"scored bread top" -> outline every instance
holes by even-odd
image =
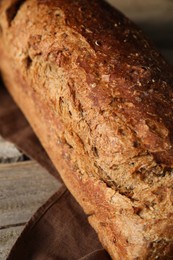
[[[98,110],[108,118],[112,116],[120,119],[127,127],[131,129],[135,137],[134,146],[140,146],[145,149],[154,156],[157,162],[165,164],[168,166],[173,166],[173,150],[172,146],[173,138],[173,112],[172,108],[173,102],[173,78],[170,67],[159,53],[137,27],[120,13],[112,9],[108,4],[103,1],[68,1],[51,1],[39,0],[37,3],[49,5],[53,8],[59,8],[63,13],[65,25],[73,29],[84,37],[85,41],[89,44],[89,49],[85,46],[80,48],[80,54],[75,60],[76,65],[83,69],[87,76],[86,81],[88,85],[88,93],[87,97],[92,108]],[[77,12],[77,17],[72,14]],[[62,55],[66,52],[64,48]],[[83,88],[77,91],[83,91]],[[106,127],[103,131],[107,131]]]
[[[163,164],[167,166],[173,166],[173,150],[172,146],[173,138],[173,112],[172,108],[173,98],[173,78],[170,67],[159,53],[137,27],[123,15],[109,6],[105,1],[80,1],[60,0],[56,1],[42,0],[37,1],[38,8],[45,11],[45,16],[41,20],[39,16],[34,18],[34,11],[31,17],[32,1],[26,1],[28,5],[23,25],[28,31],[20,33],[19,37],[23,43],[23,53],[28,53],[28,57],[25,58],[26,63],[30,63],[34,56],[38,57],[40,53],[44,54],[44,59],[51,59],[54,64],[67,70],[69,68],[68,75],[69,81],[67,83],[77,100],[80,100],[82,109],[87,112],[88,122],[94,130],[94,151],[106,160],[111,167],[118,164],[126,162],[127,160],[145,153],[154,157],[157,163]],[[19,9],[25,1],[16,1],[8,8],[6,13],[9,27],[17,23],[17,19],[20,15]],[[73,84],[75,77],[79,78],[81,85],[77,86]],[[75,74],[78,68],[82,75]],[[49,30],[53,32],[49,36]],[[100,124],[96,121],[100,118]],[[44,10],[49,7],[49,11]],[[77,13],[74,17],[73,13]]]
[[[172,88],[173,80],[170,67],[138,28],[119,12],[115,10],[103,1],[95,0],[91,2],[87,0],[69,1],[59,0],[55,1],[39,0],[17,1],[13,0],[11,5],[9,1],[2,1],[5,11],[1,16],[2,38],[4,34],[5,45],[12,44],[13,48],[7,51],[15,58],[16,66],[34,89],[52,108],[55,114],[60,115],[67,129],[65,137],[70,146],[75,146],[76,152],[80,155],[84,154],[90,158],[91,166],[86,162],[85,167],[94,167],[93,172],[98,172],[108,182],[117,182],[117,176],[121,176],[119,182],[123,182],[122,175],[126,176],[127,182],[131,182],[129,175],[139,172],[150,182],[153,177],[153,172],[160,175],[163,171],[171,174],[172,156],[173,115],[172,106]]]
[[[173,78],[170,67],[159,53],[153,46],[139,29],[119,12],[110,7],[106,2],[97,0],[92,1],[80,1],[60,0],[56,1],[42,0],[36,2],[40,6],[50,7],[50,11],[40,20],[40,31],[42,21],[45,21],[45,25],[42,31],[38,32],[38,26],[29,26],[29,19],[31,23],[33,17],[28,17],[28,20],[24,22],[26,27],[29,28],[27,41],[31,49],[37,42],[38,48],[43,48],[42,52],[52,55],[59,66],[69,66],[72,56],[75,68],[79,67],[85,75],[86,79],[84,86],[77,90],[79,97],[84,98],[81,94],[85,92],[87,86],[87,93],[82,102],[108,119],[114,117],[121,121],[131,132],[134,138],[130,143],[132,154],[136,156],[138,152],[135,150],[138,146],[154,156],[158,163],[162,163],[168,166],[173,166],[173,150],[172,146],[173,140],[173,112],[172,108],[173,98],[172,94],[173,82]],[[24,1],[13,1],[15,5],[11,5],[7,11],[7,18],[10,27],[15,21],[15,16],[18,16],[16,8],[21,7]],[[54,34],[50,36],[52,40],[57,42],[59,36],[64,41],[63,45],[56,43],[56,47],[43,46],[43,34],[47,34],[49,25]],[[118,140],[112,140],[112,146],[110,139],[108,150],[120,150],[121,146]],[[130,136],[120,129],[118,135],[118,139],[123,138],[127,140]],[[61,26],[68,28],[65,33],[59,33],[55,34]],[[108,132],[107,126],[98,131]],[[77,36],[78,40],[71,40]],[[122,155],[125,159],[126,154]],[[73,13],[77,13],[74,17]],[[98,146],[102,146],[101,142]],[[120,137],[124,134],[125,137]]]

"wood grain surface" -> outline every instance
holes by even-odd
[[[26,162],[22,162],[6,164],[1,164],[0,167],[0,259],[5,259],[12,245],[15,241],[21,232],[24,226],[39,207],[52,195],[60,188],[61,184],[44,169],[34,161],[28,161]]]
[[[24,227],[23,224],[22,226],[18,226],[6,228],[7,229],[0,230],[0,260],[5,260],[7,258],[8,254],[10,251],[14,243],[17,239],[21,233]]]

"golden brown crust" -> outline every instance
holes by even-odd
[[[76,1],[64,0],[51,1],[43,0],[31,0],[25,1],[5,0],[0,2],[0,26],[2,30],[0,37],[0,67],[8,88],[10,92],[23,111],[61,175],[65,183],[88,215],[90,223],[96,230],[103,245],[114,259],[163,259],[168,256],[172,257],[172,244],[173,216],[172,193],[173,182],[172,175],[172,123],[172,78],[169,67],[141,32],[129,20],[102,1],[94,1],[80,0]],[[160,75],[160,70],[165,72]],[[156,108],[161,105],[161,110]]]
[[[119,116],[136,133],[136,137],[149,152],[153,153],[158,160],[162,163],[172,164],[173,152],[172,147],[173,135],[172,114],[169,109],[173,106],[172,96],[173,78],[170,67],[141,31],[130,21],[120,13],[109,6],[106,2],[97,0],[91,2],[89,1],[63,1],[39,0],[38,3],[43,4],[52,8],[59,8],[64,12],[67,25],[72,28],[86,39],[96,54],[96,59],[84,55],[79,56],[77,61],[88,75],[87,79],[87,83],[98,86],[91,91],[92,105],[97,107],[98,105],[103,109],[109,107],[111,102],[113,113]],[[104,86],[101,82],[104,81]]]

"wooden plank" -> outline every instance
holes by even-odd
[[[23,155],[15,146],[15,145],[5,140],[0,136],[0,163],[4,163],[15,162],[23,160]]]
[[[26,161],[28,162],[23,162],[5,165],[0,165],[0,229],[5,227],[17,224],[26,223],[38,208],[54,193],[58,190],[61,184],[44,169],[37,163],[33,161]]]
[[[24,227],[24,226],[39,207],[48,200],[48,198],[54,194],[61,186],[60,182],[59,182],[37,163],[33,161],[28,161],[26,162],[22,162],[6,164],[0,164],[0,259],[5,259],[11,248],[20,234]]]
[[[17,239],[21,233],[24,227],[25,226],[21,226],[17,227],[12,227],[2,230],[1,229],[0,238],[0,258],[1,260],[5,260],[7,257],[12,247]]]

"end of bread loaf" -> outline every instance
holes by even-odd
[[[119,12],[103,1],[77,0],[79,1],[62,0],[52,1],[46,0],[8,1],[0,1],[0,55],[1,61],[0,68],[5,81],[10,92],[26,116],[69,189],[88,215],[89,221],[97,232],[101,242],[108,251],[113,259],[165,259],[173,257],[173,202],[172,198],[173,176],[173,158],[172,154],[173,130],[173,114],[172,110],[173,94],[173,79],[170,67],[150,42],[136,26]]]

